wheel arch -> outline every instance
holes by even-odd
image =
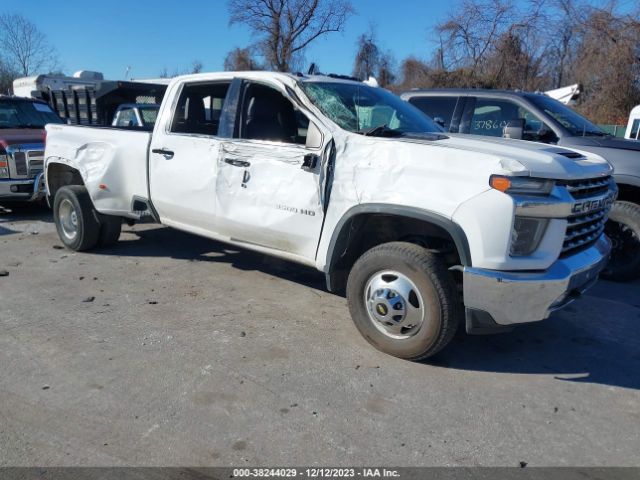
[[[350,269],[360,255],[379,244],[394,241],[411,241],[423,239],[428,243],[428,247],[450,244],[453,249],[451,258],[455,258],[451,265],[471,266],[471,255],[468,240],[462,228],[450,219],[439,214],[418,208],[387,204],[363,204],[353,207],[344,214],[337,224],[332,235],[327,252],[325,267],[325,274],[328,290],[334,292],[343,291]]]
[[[61,159],[59,160],[51,160],[47,162],[45,178],[47,187],[47,200],[51,206],[56,193],[61,187],[69,185],[78,185],[85,186],[84,180],[80,171],[76,168]]]

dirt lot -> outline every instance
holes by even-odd
[[[344,299],[325,292],[320,273],[155,225],[127,227],[117,247],[83,255],[62,249],[47,211],[32,209],[0,214],[0,269],[8,272],[0,281],[0,466],[13,465],[443,465],[598,465],[640,466],[640,282],[623,285],[601,282],[583,299],[546,321],[495,337],[457,337],[449,348],[430,363],[414,364],[381,354],[365,343],[351,323]]]

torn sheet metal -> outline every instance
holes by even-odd
[[[322,224],[323,215],[319,174],[301,169],[305,155],[309,153],[303,145],[257,142],[247,140],[225,141],[221,148],[215,192],[217,225],[218,232],[233,239],[296,254],[310,259],[314,258]]]

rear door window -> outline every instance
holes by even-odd
[[[451,121],[460,97],[456,96],[431,96],[427,97],[423,96],[417,96],[409,99],[409,102],[425,113],[444,128],[447,131],[451,131]]]
[[[499,137],[503,136],[503,130],[511,120],[524,119],[525,123],[524,128],[523,139],[528,140],[539,140],[538,136],[542,132],[546,131],[551,132],[551,130],[539,117],[527,109],[511,101],[507,100],[484,98],[477,98],[473,107],[473,111],[469,131],[470,134]]]
[[[171,133],[180,133],[213,136],[217,135],[222,110],[230,82],[199,82],[185,84],[177,102],[170,129]]]
[[[473,111],[469,133],[478,135],[502,137],[503,129],[511,119],[518,119],[518,107],[514,103],[506,101],[490,99],[485,99],[479,98],[476,101]]]

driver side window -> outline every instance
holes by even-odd
[[[304,145],[306,141],[307,132],[309,125],[309,119],[300,111],[295,108],[292,102],[278,91],[265,85],[254,83],[247,88],[243,99],[242,118],[240,132],[240,138],[246,139],[263,140]]]
[[[523,136],[523,140],[540,141],[551,141],[551,137],[556,137],[552,130],[537,116],[524,107],[518,107],[519,114],[519,118],[523,118],[525,121]]]

